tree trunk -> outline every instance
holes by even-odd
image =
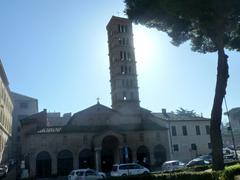
[[[222,107],[223,99],[226,93],[227,81],[229,75],[228,74],[228,61],[227,63],[228,56],[225,54],[223,45],[221,48],[218,48],[218,58],[217,77],[215,95],[211,114],[210,131],[210,136],[212,148],[213,166],[213,170],[221,170],[224,168],[223,151],[222,149],[223,147],[221,132],[221,125],[222,111]]]

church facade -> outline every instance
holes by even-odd
[[[88,167],[107,172],[111,171],[112,165],[116,163],[136,162],[145,163],[154,167],[160,167],[163,162],[173,158],[172,147],[172,139],[168,120],[154,114],[150,111],[141,107],[139,103],[139,98],[135,56],[134,51],[132,25],[128,19],[113,16],[107,26],[109,53],[112,109],[99,103],[73,114],[66,125],[61,125],[49,126],[46,110],[21,120],[22,132],[22,157],[25,161],[25,165],[29,172],[31,177],[47,177],[53,175],[66,175],[73,169],[85,168]],[[202,153],[208,152],[204,150]]]

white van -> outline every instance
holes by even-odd
[[[111,176],[124,176],[131,175],[144,174],[148,174],[150,172],[149,169],[146,168],[136,163],[129,163],[125,164],[117,164],[113,165],[112,171],[111,172]]]

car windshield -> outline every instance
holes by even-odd
[[[117,167],[119,166],[113,166],[112,171],[117,171]]]
[[[77,171],[76,174],[78,176],[83,176],[84,175],[84,171]]]

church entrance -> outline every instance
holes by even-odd
[[[103,173],[104,172],[110,172],[114,163],[119,163],[119,150],[118,145],[119,147],[119,142],[117,138],[114,136],[107,136],[103,139],[102,144],[101,161],[101,165]]]
[[[41,178],[50,177],[51,175],[51,158],[48,152],[44,151],[40,152],[37,156],[36,161],[36,176]]]
[[[68,175],[73,169],[73,155],[70,151],[66,150],[59,152],[57,158],[57,163],[58,175],[63,176]]]
[[[137,150],[137,159],[138,163],[142,165],[147,168],[150,168],[150,154],[148,148],[145,146],[144,145],[140,146]]]
[[[79,155],[79,166],[80,170],[82,168],[94,168],[94,156],[93,152],[89,149],[85,149],[81,151]]]
[[[166,161],[166,151],[165,147],[160,144],[156,146],[155,145],[154,149],[155,165],[157,166],[161,166],[163,163],[164,162]]]

